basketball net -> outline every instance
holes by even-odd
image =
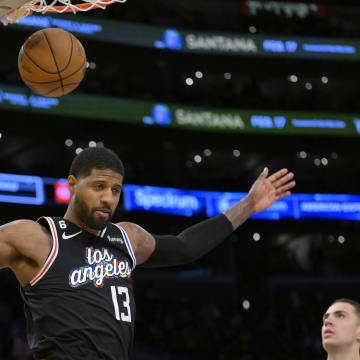
[[[12,11],[6,15],[2,18],[0,20],[4,25],[11,23],[18,22],[24,17],[30,15],[34,12],[36,12],[44,14],[48,12],[53,13],[57,13],[72,12],[75,14],[78,12],[84,12],[92,10],[98,8],[105,9],[109,5],[115,3],[124,3],[128,0],[82,0],[84,3],[76,4],[72,4],[70,0],[32,0],[24,5]]]

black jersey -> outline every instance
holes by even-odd
[[[117,225],[110,223],[96,235],[92,234],[63,218],[42,217],[38,221],[51,232],[53,244],[52,249],[43,267],[36,277],[27,285],[20,289],[25,305],[25,313],[27,320],[27,331],[29,346],[34,351],[35,359],[42,360],[96,360],[127,360],[133,342],[135,311],[131,274],[135,267],[136,261],[129,239],[124,229]]]

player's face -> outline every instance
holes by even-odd
[[[93,169],[91,173],[88,177],[79,179],[77,184],[74,201],[74,206],[76,214],[85,225],[91,229],[98,230],[103,229],[111,219],[118,204],[121,192],[123,176],[118,173],[111,170],[103,170]]]
[[[323,317],[322,336],[322,341],[324,349],[328,352],[335,349],[354,347],[358,349],[360,342],[360,321],[355,311],[355,309],[351,304],[339,302],[332,305],[326,312]]]

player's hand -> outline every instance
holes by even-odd
[[[272,205],[276,201],[289,195],[290,195],[290,190],[297,184],[292,179],[294,178],[294,174],[286,169],[282,169],[269,176],[268,175],[269,169],[265,168],[256,181],[255,181],[250,190],[247,197],[251,204],[254,212],[255,213],[263,211]]]

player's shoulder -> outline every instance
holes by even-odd
[[[38,222],[33,220],[25,219],[19,219],[21,220],[16,220],[8,224],[8,228],[18,232],[27,232],[25,233],[31,232],[31,233],[39,231],[43,231],[43,226]]]
[[[146,230],[139,225],[131,222],[123,221],[124,222],[119,222],[114,225],[116,225],[121,227],[127,232],[129,236],[131,235],[136,236],[136,234],[141,233],[147,232]]]
[[[120,222],[116,224],[122,227],[126,232],[135,251],[135,253],[138,248],[138,247],[143,245],[149,242],[149,239],[151,243],[153,239],[153,236],[147,231],[139,225],[131,222]]]
[[[30,241],[33,242],[37,240],[43,241],[47,241],[51,235],[46,228],[36,221],[31,220],[27,219],[19,219],[21,220],[16,220],[7,224],[3,226],[4,232],[5,237],[11,242],[15,244],[25,243]]]
[[[122,228],[126,231],[128,232],[132,232],[136,230],[136,226],[138,226],[134,223],[126,221],[121,221],[123,222],[119,222],[115,223],[116,226],[120,226]]]
[[[145,262],[153,252],[155,248],[155,240],[153,236],[147,231],[143,228],[137,224],[130,222],[120,222],[116,224],[122,227],[127,233],[130,239],[131,244],[135,254],[137,265],[141,264]]]

